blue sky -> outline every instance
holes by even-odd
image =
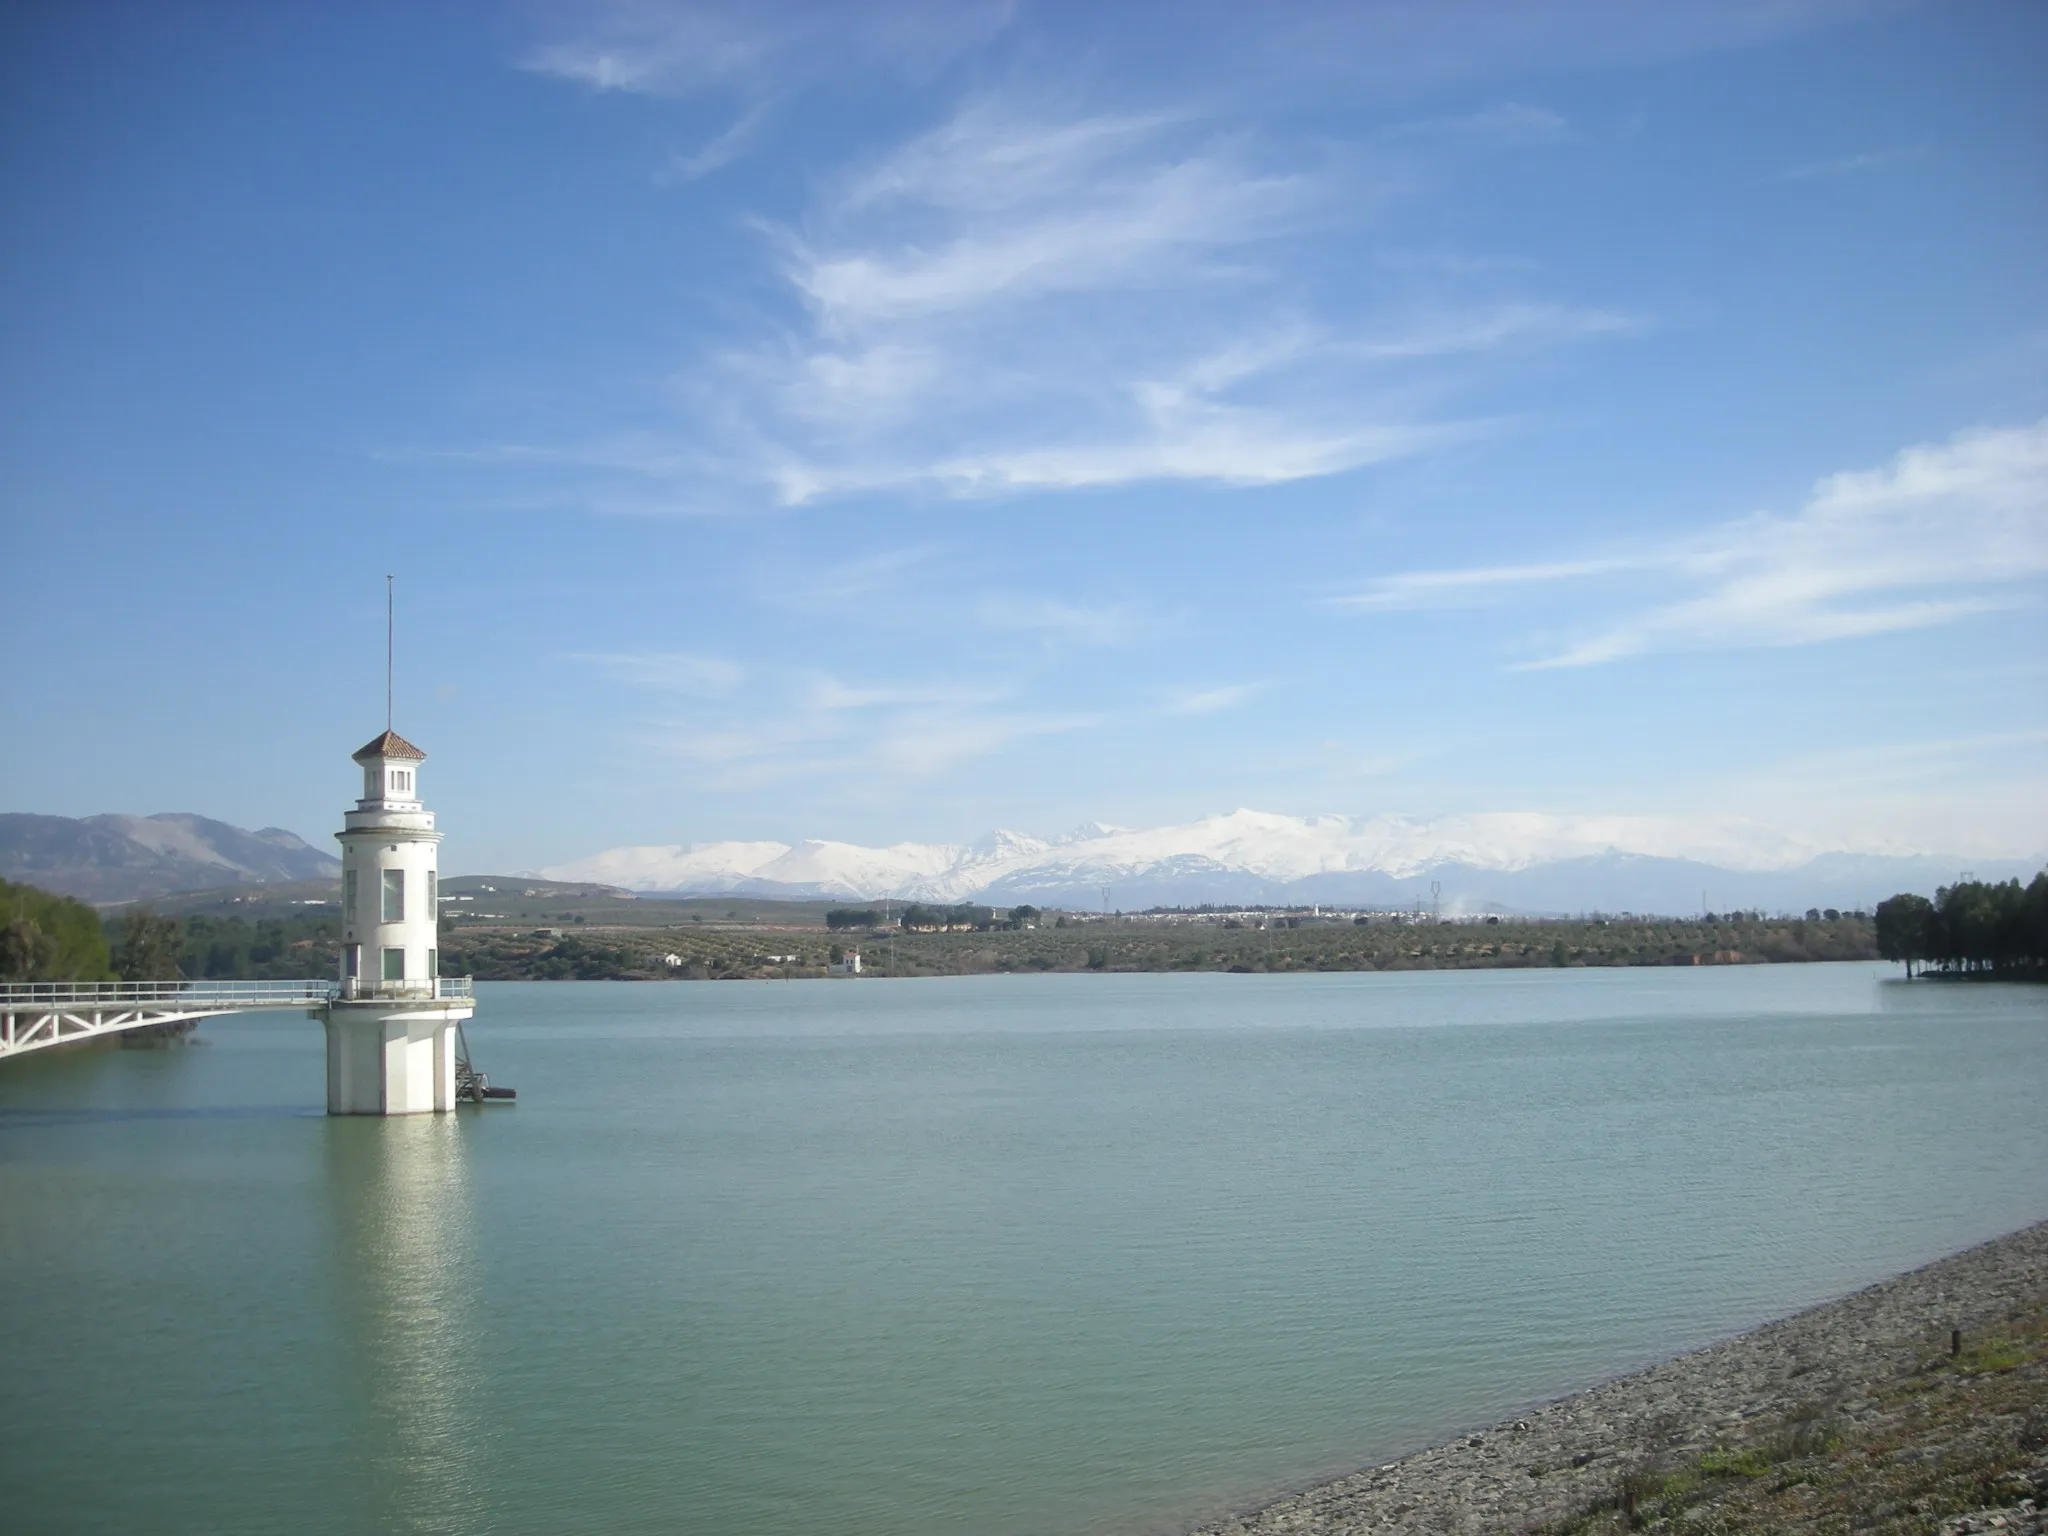
[[[2048,10],[2016,4],[974,5],[905,6],[13,4],[0,23],[0,523],[7,555],[4,808],[60,814],[184,809],[324,840],[352,789],[347,753],[382,725],[382,576],[399,576],[398,728],[425,747],[451,869],[541,865],[622,843],[828,836],[869,843],[1175,822],[1242,805],[1293,813],[1525,811],[1749,816],[1830,845],[2035,857],[2048,835]]]

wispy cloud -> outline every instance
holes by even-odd
[[[1207,481],[1225,485],[1262,485],[1326,476],[1417,453],[1472,433],[1475,423],[1361,420],[1358,406],[1290,398],[1261,402],[1238,398],[1247,389],[1276,382],[1291,369],[1342,358],[1342,349],[1326,344],[1274,351],[1254,333],[1153,376],[1132,378],[1107,393],[1100,378],[1086,377],[1079,358],[1068,359],[1068,380],[1041,372],[1034,383],[1070,390],[1072,399],[1035,402],[1057,419],[1092,394],[1097,426],[1053,429],[1053,442],[1019,443],[1015,422],[980,431],[970,422],[957,435],[982,440],[966,451],[853,456],[838,464],[811,458],[780,457],[767,471],[785,503],[798,504],[831,495],[919,485],[964,498],[1022,491],[1103,488],[1157,480]],[[948,419],[942,383],[959,379],[963,361],[930,349],[875,348],[851,358],[828,352],[803,360],[791,392],[811,418],[845,424],[857,414],[873,424],[875,440],[891,438],[898,413],[924,426]],[[1258,359],[1247,365],[1218,368],[1220,356]]]
[[[1165,133],[1166,120],[1106,117],[1042,121],[979,103],[856,179],[830,211],[844,233],[815,243],[792,236],[785,242],[785,276],[812,306],[827,334],[855,334],[872,327],[1066,292],[1085,292],[1193,278],[1186,258],[1281,235],[1314,194],[1313,178],[1298,172],[1261,172],[1222,144],[1180,150]]]
[[[1272,276],[1291,262],[1290,242],[1326,233],[1332,222],[1371,216],[1374,171],[1268,162],[1256,144],[1190,115],[1058,113],[992,99],[978,101],[847,181],[801,237],[777,236],[783,274],[813,322],[812,341],[755,359],[781,378],[780,404],[815,431],[776,466],[776,484],[787,502],[885,487],[923,486],[954,497],[1105,488],[1155,480],[1260,486],[1323,477],[1425,452],[1473,430],[1457,420],[1421,419],[1380,387],[1386,370],[1517,347],[1551,346],[1626,333],[1641,322],[1612,310],[1527,300],[1450,304],[1388,318],[1379,335],[1346,334],[1278,299]]]
[[[739,664],[723,658],[678,652],[644,652],[636,653],[577,653],[571,658],[588,663],[630,683],[667,692],[716,698],[729,693],[745,678],[745,671]]]
[[[1690,802],[1704,798],[1771,822],[1805,827],[1823,845],[1876,853],[1939,852],[1997,859],[2048,855],[2048,779],[2047,730],[2024,729],[1953,736],[1868,741],[1771,758],[1686,790]]]
[[[786,783],[929,781],[1031,739],[1088,729],[1103,722],[1098,713],[1019,706],[1013,697],[1019,680],[863,676],[856,680],[816,669],[746,668],[718,656],[654,650],[575,654],[570,657],[645,695],[645,714],[620,729],[633,752],[680,767],[687,787],[708,791],[739,791]]]
[[[1038,635],[1047,638],[1095,646],[1123,644],[1158,627],[1157,619],[1127,604],[1085,604],[1050,596],[991,594],[980,599],[974,608],[974,619],[985,629]]]
[[[1466,0],[1457,4],[1394,1],[1374,4],[1245,9],[1234,30],[1227,9],[1213,23],[1222,46],[1237,46],[1242,71],[1253,77],[1284,73],[1299,94],[1364,84],[1390,94],[1491,78],[1628,65],[1750,45],[1858,16],[1884,0],[1678,0],[1649,7],[1626,0]]]
[[[2048,760],[2039,750],[2048,743],[2048,729],[2028,729],[1977,734],[1874,742],[1803,753],[1794,758],[1778,761],[1726,782],[1760,786],[1792,776],[1819,786],[1862,789],[1924,783],[1928,781],[1963,782],[1986,775],[1992,765],[2002,761],[2022,766],[2036,779],[2045,777],[2041,765]]]
[[[775,784],[840,780],[931,781],[1032,739],[1089,729],[1102,723],[1099,714],[1002,708],[998,692],[967,687],[910,684],[852,687],[831,679],[789,679],[766,685],[758,697],[726,701],[687,714],[654,715],[626,729],[634,748],[683,767],[689,788],[719,792],[755,789]]]
[[[1271,292],[1288,244],[1371,207],[1371,187],[1316,163],[1276,163],[1254,142],[1188,113],[1093,113],[986,95],[827,187],[801,222],[763,225],[774,265],[803,318],[768,342],[727,352],[703,378],[703,394],[726,413],[736,472],[760,476],[784,504],[906,487],[959,498],[1176,480],[1252,486],[1328,476],[1426,451],[1472,429],[1456,421],[1424,420],[1375,398],[1374,371],[1515,347],[1549,346],[1628,331],[1639,322],[1610,310],[1526,300],[1435,308],[1363,337],[1338,334]]]
[[[1067,734],[1101,724],[1099,715],[1019,713],[977,715],[954,713],[916,716],[900,720],[873,745],[872,759],[881,769],[910,778],[931,778],[971,760],[990,756],[1029,738]]]
[[[866,624],[911,610],[913,593],[931,584],[929,574],[942,555],[935,545],[912,545],[801,564],[793,569],[784,561],[763,566],[754,583],[753,598],[767,607],[815,619]]]
[[[778,27],[747,24],[740,16],[711,7],[651,5],[621,1],[576,12],[578,23],[567,35],[532,48],[522,60],[522,67],[602,91],[647,92],[684,91],[756,71],[790,42],[789,33]]]
[[[585,0],[553,8],[549,39],[529,49],[520,62],[523,68],[598,91],[684,96],[705,90],[779,88],[857,70],[884,71],[898,77],[922,78],[1002,30],[1014,9],[1006,0],[895,0],[886,5],[811,6],[796,0],[751,0],[745,7],[677,0]]]
[[[1266,683],[1254,682],[1220,686],[1204,689],[1178,691],[1170,695],[1163,708],[1165,713],[1180,715],[1206,715],[1240,707],[1265,691]]]
[[[961,549],[928,545],[907,547],[791,570],[778,563],[763,568],[753,596],[764,606],[813,621],[870,634],[947,634],[954,648],[975,646],[977,656],[1001,655],[1010,668],[1031,650],[1069,651],[1140,643],[1172,630],[1180,618],[1151,604],[1102,596],[1012,589],[978,560],[963,558]],[[819,672],[810,683],[810,701],[820,707],[861,707],[874,702],[909,703],[993,702],[1006,694],[989,684],[849,684]]]
[[[1505,590],[1668,565],[1668,555],[1631,558],[1612,558],[1410,572],[1376,579],[1363,590],[1332,599],[1337,606],[1355,609],[1414,609],[1468,606],[1497,599]]]
[[[2010,604],[1983,599],[1902,602],[1843,611],[1805,598],[1767,598],[1755,589],[1770,584],[1767,576],[1760,582],[1738,583],[1691,602],[1680,603],[1609,630],[1548,657],[1521,664],[1520,671],[1596,665],[1655,650],[1745,648],[1763,646],[1791,646],[1867,637],[1900,630],[1929,628],[1977,615]],[[1716,629],[1721,624],[1749,624],[1752,628]]]
[[[749,107],[729,126],[694,151],[672,155],[669,160],[656,174],[657,183],[668,184],[700,180],[738,159],[754,139],[772,111],[772,100],[762,100]]]
[[[1752,44],[1867,13],[1885,0],[1678,0],[1650,7],[1627,0],[1472,0],[1454,5],[1385,0],[1374,4],[1290,8],[1204,7],[1159,23],[1200,30],[1207,53],[1228,66],[1231,80],[1248,91],[1287,90],[1295,100],[1356,93],[1361,84],[1388,95],[1502,77],[1625,65]],[[1020,7],[1011,0],[872,0],[823,5],[796,0],[751,0],[745,5],[693,0],[544,0],[539,9],[544,40],[524,53],[522,67],[597,90],[672,95],[774,81],[811,83],[880,73],[886,79],[922,79],[1004,35]],[[1509,101],[1451,121],[1519,127],[1548,118],[1547,110]]]
[[[1045,116],[983,100],[855,175],[820,208],[804,233],[777,232],[780,272],[810,317],[809,339],[760,351],[744,361],[784,419],[813,429],[778,474],[786,499],[923,481],[957,492],[1202,474],[1187,455],[1171,452],[1175,399],[1209,393],[1286,364],[1286,348],[1214,381],[1170,375],[1203,367],[1145,324],[1162,295],[1195,286],[1241,293],[1248,279],[1225,256],[1284,236],[1321,194],[1310,174],[1254,168],[1232,144],[1189,139],[1188,125],[1159,117]],[[1072,441],[1081,421],[1112,422],[1129,437],[1110,443]]]
[[[1782,183],[1847,176],[1878,170],[1923,157],[1926,151],[1919,146],[1858,153],[1807,163],[1786,169],[1771,179]]]
[[[1382,427],[1322,434],[1273,412],[1214,407],[1173,412],[1152,435],[1135,441],[1073,444],[1014,451],[998,451],[940,461],[917,476],[967,494],[1042,489],[1067,490],[1116,486],[1150,480],[1205,480],[1227,485],[1263,485],[1326,476],[1407,455],[1446,439],[1461,429],[1450,427]]]
[[[849,684],[829,675],[820,675],[811,681],[803,697],[809,707],[820,710],[863,710],[909,706],[973,706],[991,704],[1004,697],[1004,690],[950,685],[863,685]]]
[[[1676,572],[1702,585],[1697,594],[1624,620],[1535,665],[1583,666],[1651,649],[1739,644],[1795,645],[1939,625],[2016,601],[2015,583],[2048,574],[2048,419],[2027,427],[1966,432],[1944,443],[1908,448],[1882,469],[1840,473],[1823,480],[1797,514],[1782,518],[1760,515],[1726,525],[1677,555]]]
[[[1419,140],[1490,147],[1505,145],[1547,145],[1570,141],[1573,132],[1564,117],[1551,109],[1515,102],[1504,102],[1473,112],[1415,119],[1390,125],[1380,131],[1380,138],[1400,140]]]
[[[840,212],[927,208],[1000,213],[1057,202],[1098,176],[1100,166],[1156,145],[1163,131],[1190,120],[1183,115],[1159,112],[1086,114],[1018,111],[993,95],[973,99],[941,124],[912,138],[867,168],[847,177],[834,201]]]
[[[1404,333],[1355,343],[1354,350],[1363,357],[1385,360],[1434,357],[1485,352],[1512,345],[1538,345],[1628,333],[1642,329],[1643,321],[1619,312],[1597,309],[1579,309],[1561,305],[1520,303],[1426,320]]]
[[[1089,110],[1080,86],[1035,91],[1014,82],[972,93],[939,121],[835,173],[819,175],[803,208],[751,220],[785,309],[753,336],[703,356],[676,381],[687,448],[668,461],[633,446],[592,467],[761,488],[786,507],[892,490],[955,498],[1105,489],[1154,481],[1249,487],[1324,478],[1427,452],[1473,432],[1426,382],[1481,357],[1619,336],[1643,327],[1638,316],[1509,291],[1535,280],[1530,268],[1432,273],[1432,293],[1334,298],[1341,324],[1315,314],[1312,252],[1336,231],[1359,236],[1432,159],[1569,136],[1556,112],[1519,102],[1408,124],[1359,149],[1234,126],[1208,108]],[[626,4],[602,8],[579,40],[536,55],[530,65],[603,89],[680,90],[723,78],[767,78],[834,29],[807,7],[771,8],[741,24],[732,12]],[[665,174],[705,176],[742,149],[768,109],[760,91],[753,107]]]
[[[1721,524],[1693,538],[1637,553],[1528,564],[1400,573],[1336,601],[1361,610],[1465,605],[1494,594],[1630,573],[1655,575],[1675,593],[1669,601],[1617,617],[1552,654],[1523,664],[1527,669],[1588,666],[1656,650],[1800,645],[1945,624],[2024,600],[2019,585],[2048,574],[2048,419],[2029,426],[1964,432],[1943,443],[1910,447],[1881,469],[1836,474],[1821,481],[1803,506],[1789,517],[1758,514]]]

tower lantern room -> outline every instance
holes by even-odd
[[[372,801],[418,803],[417,764],[424,761],[426,754],[390,730],[367,744],[353,756],[364,769],[364,789],[362,798],[365,804]]]

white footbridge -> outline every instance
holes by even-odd
[[[317,1016],[335,1002],[370,1003],[387,1000],[403,1003],[468,1002],[474,995],[469,977],[352,986],[330,980],[194,981],[95,983],[56,982],[0,983],[0,1059],[104,1036],[232,1014],[278,1010],[305,1010]]]

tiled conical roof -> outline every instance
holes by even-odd
[[[392,731],[388,729],[352,755],[354,761],[363,762],[376,758],[422,760],[427,756],[424,752]]]

